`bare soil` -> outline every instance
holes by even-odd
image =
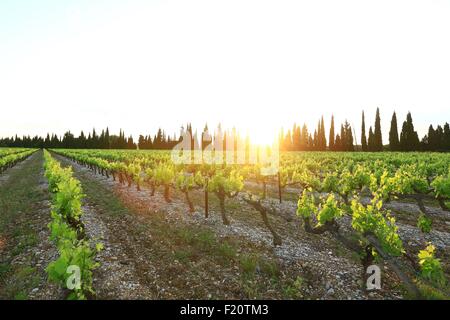
[[[87,217],[91,216],[91,223],[86,221],[87,228],[103,229],[103,241],[111,254],[121,261],[128,261],[125,268],[114,269],[121,274],[123,272],[138,273],[130,278],[137,288],[131,298],[184,298],[188,299],[221,298],[250,298],[277,299],[281,298],[328,299],[404,299],[404,290],[400,282],[383,262],[379,263],[383,271],[383,288],[379,291],[369,293],[363,290],[362,277],[363,270],[358,258],[328,235],[315,235],[304,232],[295,214],[296,202],[284,200],[281,205],[273,198],[267,200],[283,214],[270,216],[271,223],[282,238],[282,246],[272,246],[272,236],[264,225],[259,213],[252,209],[239,197],[228,201],[227,208],[231,221],[231,226],[222,225],[218,203],[214,196],[210,194],[210,216],[205,219],[202,205],[203,193],[193,192],[192,197],[196,211],[190,214],[183,194],[172,191],[172,202],[166,203],[160,189],[151,197],[150,190],[144,187],[139,192],[134,186],[129,188],[66,159],[58,157],[64,164],[73,166],[76,175],[85,188],[89,207]],[[423,235],[410,225],[400,225],[400,234],[407,243],[416,243],[421,249],[426,241],[433,241],[440,251],[447,252],[450,244],[448,232],[434,231],[428,235]],[[201,252],[189,234],[203,234],[211,235],[212,251],[224,250],[215,246],[226,241],[236,251],[235,255],[231,254],[226,265],[216,251],[207,255]],[[94,194],[101,194],[102,198],[106,193],[111,193],[124,207],[122,215],[108,214],[109,207],[101,202]],[[119,281],[105,289],[102,276],[98,273],[97,292],[120,292],[125,284]],[[253,258],[255,269],[247,271]],[[298,289],[293,290],[295,283],[301,283]],[[142,287],[149,287],[149,292],[142,291]],[[111,293],[110,298],[121,296]]]

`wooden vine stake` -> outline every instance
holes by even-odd
[[[280,172],[278,170],[278,189],[279,199],[279,203],[282,203],[282,197],[281,182]]]
[[[206,181],[205,190],[205,218],[208,218],[209,214],[209,207],[208,190],[208,180]]]

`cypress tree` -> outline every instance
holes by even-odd
[[[436,140],[435,144],[436,146],[435,150],[438,151],[443,151],[444,149],[444,132],[443,128],[439,125],[438,125],[436,130],[435,133]]]
[[[320,118],[317,125],[317,128],[314,133],[314,149],[316,150],[320,150],[321,148],[322,143],[321,138],[322,138],[321,131],[321,123]]]
[[[314,142],[313,138],[311,134],[309,134],[308,139],[307,150],[310,151],[314,150]]]
[[[354,151],[353,138],[352,129],[350,125],[347,120],[346,120],[344,124],[345,142],[345,151]]]
[[[419,141],[418,136],[416,131],[414,131],[414,127],[411,114],[412,113],[408,112],[406,121],[404,121],[402,128],[402,130],[400,136],[400,142],[399,144],[402,151],[413,151],[418,150],[419,145]]]
[[[110,138],[109,129],[107,126],[105,134],[105,143],[104,148],[109,149],[111,148],[110,142]]]
[[[365,130],[365,119],[364,110],[362,113],[362,119],[361,136],[361,143],[362,151],[366,152],[368,148],[367,147],[367,142]]]
[[[426,137],[426,144],[424,145],[424,149],[430,151],[434,151],[437,149],[436,136],[435,131],[432,125],[430,125],[428,131],[428,133]]]
[[[450,151],[450,128],[449,123],[445,123],[444,128],[444,139],[443,137],[444,143],[444,150],[449,151]]]
[[[294,122],[294,124],[292,132],[292,141],[293,139],[292,146],[292,150],[296,151],[300,150],[301,132],[299,125],[298,127]]]
[[[342,151],[342,147],[340,135],[338,134],[337,134],[335,139],[335,143],[334,147],[335,151]]]
[[[308,129],[305,123],[302,128],[301,137],[300,150],[304,151],[308,149],[309,137]]]
[[[288,130],[285,138],[284,145],[284,150],[288,151],[292,151],[292,137],[291,132],[292,131]]]
[[[374,143],[374,134],[372,130],[372,127],[369,128],[368,143],[368,151],[373,152],[375,148]]]
[[[391,125],[389,133],[389,147],[391,151],[398,151],[399,149],[398,127],[397,123],[397,119],[395,111],[394,112],[391,121]]]
[[[319,141],[317,140],[319,139],[318,136],[317,130],[315,130],[314,133],[313,139],[312,150],[318,150]]]
[[[145,149],[145,145],[146,143],[145,139],[143,135],[139,135],[138,142],[138,146],[139,150],[141,150]]]
[[[324,118],[322,115],[320,123],[320,133],[319,131],[320,139],[320,147],[319,147],[321,151],[325,151],[326,149],[327,142],[326,140],[325,127],[324,122]]]
[[[375,125],[374,132],[374,151],[382,151],[383,147],[382,139],[381,126],[381,122],[380,117],[379,108],[377,108],[376,113]]]
[[[329,150],[333,151],[335,148],[335,143],[334,138],[335,140],[334,134],[335,136],[334,129],[334,115],[332,115],[331,120],[329,136]]]

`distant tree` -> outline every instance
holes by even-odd
[[[292,134],[292,150],[297,151],[301,150],[300,149],[301,139],[301,128],[294,123]]]
[[[146,144],[146,149],[153,149],[153,143],[151,137],[151,135],[148,135],[146,138],[147,143]]]
[[[107,147],[105,147],[106,145],[105,132],[106,131],[102,130],[101,135],[99,137],[98,145],[97,147],[101,149],[105,149]]]
[[[372,152],[375,151],[375,139],[374,134],[372,130],[372,127],[369,128],[368,143],[368,151]]]
[[[444,149],[444,131],[443,129],[439,124],[435,132],[435,140],[436,138],[435,146],[435,150],[438,151],[443,151]]]
[[[374,151],[382,151],[383,147],[382,138],[381,128],[381,124],[379,108],[377,108],[376,113],[375,125],[374,136]]]
[[[127,149],[136,149],[136,146],[134,142],[133,143],[133,139],[132,136],[128,136],[130,137],[127,140]]]
[[[159,128],[155,137],[153,141],[154,150],[155,149],[162,149],[163,147],[163,133],[161,128]],[[191,128],[190,129],[191,131]]]
[[[419,146],[419,142],[418,135],[416,131],[414,131],[414,127],[412,117],[410,112],[408,112],[406,121],[403,122],[402,130],[400,136],[400,143],[399,143],[401,151],[413,151],[418,150]]]
[[[77,140],[78,140],[77,147],[78,148],[86,148],[87,144],[86,138],[83,131],[81,131],[80,135]]]
[[[48,132],[44,142],[44,147],[47,148],[51,148],[51,140],[50,135]]]
[[[422,146],[423,150],[432,151],[438,150],[437,149],[437,144],[436,133],[432,125],[430,125],[428,131],[427,136],[426,134],[422,140]]]
[[[335,141],[334,124],[334,115],[332,115],[331,120],[329,135],[329,150],[332,151],[334,150],[335,145]]]
[[[341,139],[339,134],[337,134],[335,139],[334,150],[337,151],[342,151],[342,146]]]
[[[204,138],[204,136],[207,132],[212,138],[212,134],[213,133],[209,132],[208,126],[209,125],[205,124],[202,134],[202,145],[201,147],[203,151],[208,145],[209,145],[213,142],[211,141],[206,141]]]
[[[398,130],[397,119],[395,111],[394,112],[391,121],[391,125],[389,133],[389,147],[391,151],[398,151],[399,149],[399,143]]]
[[[76,146],[76,142],[73,134],[69,131],[65,133],[62,140],[62,143],[65,147],[70,148],[75,148]]]
[[[105,132],[104,147],[106,149],[110,149],[111,147],[110,142],[111,144],[110,139],[109,128],[107,127]]]
[[[325,130],[324,119],[322,115],[320,122],[319,120],[318,135],[318,150],[323,151],[325,151],[327,143],[326,138]]]
[[[292,145],[293,147],[292,140],[291,132],[292,131],[288,130],[283,144],[284,148],[284,150],[288,151],[292,151]]]
[[[341,140],[342,150],[345,151],[354,151],[353,136],[351,127],[347,120],[345,120],[344,124],[341,128]]]
[[[300,150],[305,151],[309,149],[309,136],[308,129],[305,123],[302,128],[301,134],[300,149]]]
[[[365,119],[364,110],[362,113],[362,118],[361,135],[361,143],[362,151],[366,152],[368,148],[367,143],[366,135],[365,130]]]
[[[307,150],[313,151],[314,149],[315,151],[314,141],[313,136],[310,134],[309,133],[308,139]]]
[[[97,134],[96,133],[95,128],[94,128],[92,133],[92,137],[90,138],[92,138],[91,142],[92,148],[97,148],[95,149],[99,148],[99,138]]]
[[[315,151],[319,150],[319,138],[318,134],[317,129],[314,131],[313,142],[312,149]]]
[[[450,128],[449,123],[446,122],[444,126],[444,139],[443,137],[444,143],[444,150],[446,151],[450,151]]]
[[[139,135],[138,142],[138,148],[141,150],[146,149],[146,139],[143,135]]]

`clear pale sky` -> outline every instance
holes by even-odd
[[[69,129],[75,133],[108,126],[116,133],[122,127],[128,134],[153,133],[159,125],[171,132],[179,131],[180,125],[188,121],[201,128],[207,120],[211,127],[220,122],[229,127],[233,125],[264,136],[263,128],[271,129],[307,122],[312,128],[323,113],[328,131],[331,112],[339,123],[346,118],[355,126],[359,141],[362,109],[366,111],[366,127],[373,123],[376,106],[380,107],[385,144],[392,111],[396,109],[400,127],[409,109],[421,137],[430,125],[450,121],[450,0],[308,1],[260,0],[150,1],[85,0],[81,1],[41,0],[0,0],[0,135],[62,133]]]

